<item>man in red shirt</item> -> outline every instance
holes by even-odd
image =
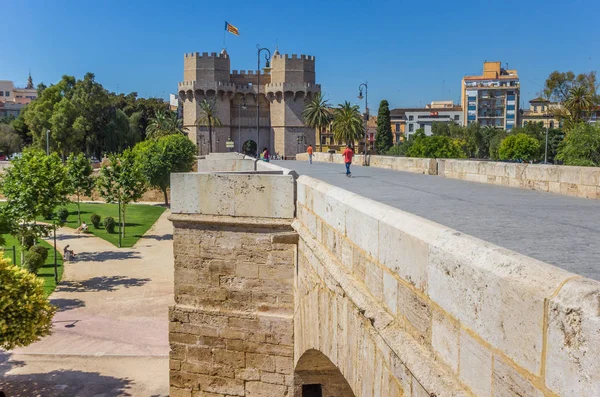
[[[313,150],[312,145],[309,145],[307,149],[307,151],[309,158],[309,164],[312,164]]]
[[[352,162],[352,160],[354,153],[352,149],[350,144],[348,144],[347,147],[342,154],[343,155],[346,168],[346,175],[347,177],[351,177],[350,167]]]

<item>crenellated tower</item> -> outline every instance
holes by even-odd
[[[184,55],[184,81],[180,82],[178,92],[183,103],[184,125],[187,129],[191,140],[199,146],[199,154],[208,154],[208,127],[196,127],[196,121],[201,114],[199,103],[204,99],[214,100],[216,113],[221,122],[221,127],[213,128],[214,146],[218,152],[227,151],[225,142],[229,139],[234,140],[235,150],[240,152],[250,147],[250,142],[256,142],[259,133],[260,150],[267,145],[270,151],[290,158],[298,152],[303,152],[307,144],[315,144],[315,134],[313,129],[304,126],[301,114],[305,105],[305,100],[321,89],[315,82],[315,57],[303,55],[282,55],[276,49],[272,58],[272,68],[261,71],[230,70],[230,58],[225,49],[219,53],[190,53]],[[256,105],[260,100],[260,127],[257,132]],[[260,75],[260,86],[257,85]]]

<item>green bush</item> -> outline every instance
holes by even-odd
[[[500,160],[527,161],[532,161],[540,158],[540,142],[536,139],[524,133],[517,133],[519,134],[509,136],[501,142],[498,152]]]
[[[23,267],[31,273],[36,275],[38,270],[43,265],[45,261],[43,257],[40,253],[35,250],[29,249],[25,254],[24,262]]]
[[[95,229],[98,229],[100,227],[101,217],[97,214],[95,213],[91,215],[90,219]]]
[[[586,123],[582,123],[577,125],[568,133],[559,147],[558,152],[557,159],[564,162],[565,165],[582,166],[600,166],[600,125]]]
[[[110,233],[114,233],[115,231],[115,225],[116,225],[115,221],[113,217],[106,217],[104,223],[105,229]]]
[[[2,294],[0,294],[0,348],[10,350],[19,346],[27,346],[42,337],[50,334],[52,327],[52,318],[56,310],[44,295],[43,280],[21,268],[12,264],[6,259],[0,257],[0,284],[2,288]]]
[[[60,208],[57,212],[57,216],[60,222],[66,222],[69,215],[69,213],[68,209],[63,207],[64,208]]]
[[[44,264],[48,257],[49,249],[39,244],[37,245],[35,245],[30,248],[29,247],[29,251],[36,252],[40,254],[43,258],[43,262]]]

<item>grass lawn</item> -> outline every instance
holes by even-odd
[[[81,217],[89,227],[89,232],[117,246],[118,246],[118,221],[119,217],[117,204],[93,203],[81,203]],[[125,236],[122,240],[122,247],[132,247],[137,241],[156,221],[164,211],[165,207],[159,206],[136,204],[127,205],[125,231]],[[76,203],[70,203],[66,207],[69,211],[69,217],[65,226],[75,229],[79,226],[77,215],[77,207]],[[115,228],[115,233],[109,233],[105,230],[103,225],[104,219],[109,216],[113,217],[117,224]],[[101,223],[99,229],[95,229],[90,219],[93,212],[101,216]]]
[[[38,271],[38,276],[44,279],[44,289],[46,296],[50,295],[56,287],[56,284],[54,278],[54,250],[52,245],[45,241],[40,239],[38,243],[47,248],[49,248],[48,257],[44,265]],[[15,246],[16,250],[16,263],[20,265],[21,255],[21,248],[17,239],[11,235],[4,235],[6,242],[4,247],[9,249]],[[59,251],[57,256],[58,274],[58,280],[61,280],[63,272],[63,259]],[[4,257],[13,259],[13,253],[11,249],[10,251],[4,251]]]

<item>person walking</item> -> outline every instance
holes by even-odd
[[[312,164],[313,150],[312,144],[311,146],[310,143],[307,149],[307,151],[309,158],[309,164]]]
[[[343,155],[346,168],[346,175],[347,177],[351,177],[350,167],[351,165],[354,152],[351,147],[351,144],[348,144],[346,148],[342,154]]]

